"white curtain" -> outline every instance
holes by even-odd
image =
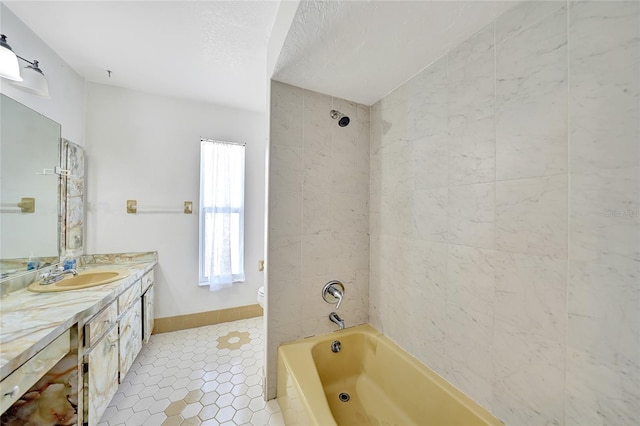
[[[244,192],[245,151],[244,145],[216,141],[205,140],[201,141],[201,181],[200,254],[200,285],[209,285],[211,292],[229,287],[235,282],[244,281],[243,254]]]

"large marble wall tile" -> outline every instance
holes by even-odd
[[[328,177],[332,180],[331,192],[336,193],[350,194],[369,193],[369,187],[368,146],[365,150],[358,139],[349,139],[347,135],[333,138],[332,153],[331,170]],[[367,161],[366,166],[363,165],[363,156],[366,156]]]
[[[456,363],[456,368],[463,368],[468,370],[488,384],[493,383],[494,369],[492,357],[493,316],[485,314],[453,304],[447,303],[446,307],[447,319],[445,327],[445,355]],[[475,400],[481,396],[472,394]]]
[[[534,255],[544,255],[559,259],[567,259],[567,205],[568,201],[567,176],[557,176],[552,177],[527,179],[511,181],[496,182],[496,248],[501,250]]]
[[[441,188],[429,190],[418,190],[413,193],[413,207],[414,239],[436,241],[443,242],[447,242],[447,210],[448,188]]]
[[[638,388],[640,381],[640,376],[637,369],[631,375],[629,372],[621,373],[619,369],[592,356],[586,352],[578,350],[568,345],[567,349],[566,372],[566,380],[565,425],[570,426],[597,425],[635,425],[640,417],[640,400],[638,396]]]
[[[297,147],[274,145],[269,149],[269,157],[270,167],[273,171],[270,176],[270,186],[275,189],[282,192],[301,192],[303,187],[302,183],[303,155],[303,148]]]
[[[566,173],[568,144],[567,135],[567,51],[566,8],[561,8],[548,18],[512,37],[496,47],[496,179],[501,180],[554,175]]]
[[[408,82],[410,113],[410,118],[413,122],[413,126],[409,132],[409,137],[413,140],[437,135],[446,134],[448,126],[448,100],[447,57],[443,56]]]
[[[381,204],[381,212],[380,221],[382,233],[408,239],[412,238],[414,234],[413,213],[413,203],[414,193],[410,191],[404,190],[382,197]]]
[[[633,1],[582,1],[570,3],[570,18],[569,35],[571,43],[569,51],[570,82],[571,144],[571,156],[570,161],[572,173],[585,173],[594,171],[633,167],[640,166],[640,119],[640,46],[640,3]]]
[[[574,349],[591,354],[595,358],[612,367],[620,370],[624,375],[640,368],[640,334],[639,329],[640,313],[638,309],[640,305],[640,266],[635,262],[630,262],[626,265],[615,267],[575,261],[569,263],[567,341]],[[640,398],[640,387],[636,395]]]
[[[448,100],[447,57],[445,56],[437,61],[415,77],[409,82],[411,110],[413,117],[413,129],[409,136],[413,143],[412,149],[414,185],[416,190],[447,187],[448,181]]]
[[[297,87],[275,81],[271,81],[271,100],[270,141],[272,146],[279,145],[294,147],[299,147],[302,145],[303,133],[303,104],[304,90]]]
[[[472,396],[472,399],[478,403],[487,410],[492,411],[493,395],[492,382],[487,380],[470,369],[464,364],[451,358],[445,357],[445,366],[443,371],[436,371],[444,378],[467,395]]]
[[[416,190],[440,188],[447,187],[448,183],[449,167],[449,138],[448,134],[439,134],[414,141],[413,146],[413,164],[414,176],[413,180]]]
[[[446,297],[448,303],[452,303],[466,310],[473,310],[492,318],[494,309],[495,289],[495,280],[494,251],[454,245],[449,245],[448,255]]]
[[[327,234],[331,232],[331,215],[327,213],[331,204],[332,194],[327,191],[316,191],[313,189],[304,190],[303,198],[302,225],[302,235]]]
[[[413,335],[411,347],[415,356],[428,366],[442,374],[446,366],[445,349],[446,327],[447,321],[446,304],[447,268],[448,244],[425,241],[414,241],[411,245],[411,263],[412,271],[410,279],[411,295],[411,314]]]
[[[326,213],[331,216],[332,224],[332,230],[352,232],[358,232],[364,234],[368,233],[369,220],[368,215],[368,193],[352,194],[345,194],[333,193],[330,207]]]
[[[449,116],[448,120],[449,144],[448,185],[456,185],[495,181],[495,125],[494,121],[495,93],[495,66],[493,38],[493,25],[490,25],[457,48],[449,54],[448,91]]]
[[[495,232],[494,228],[495,218],[495,183],[490,183],[450,187],[448,191],[448,239],[449,243],[484,248],[495,248]]]
[[[299,280],[301,276],[301,251],[302,249],[301,236],[279,236],[271,235],[268,244],[268,268],[269,278],[276,281],[285,280]]]
[[[280,192],[270,184],[269,205],[268,213],[269,215],[269,231],[271,235],[276,237],[287,236],[300,236],[302,228],[302,215],[303,199],[302,192]]]
[[[495,304],[495,319],[509,326],[522,330],[534,331],[536,335],[558,342],[563,342],[565,338],[566,327],[567,281],[567,261],[545,257],[524,255],[499,251],[495,253],[494,261],[496,285]]]
[[[343,231],[334,231],[332,234],[332,245],[330,248],[330,273],[339,276],[354,275],[357,277],[359,271],[369,271],[369,236],[363,233]]]
[[[494,413],[507,424],[520,425],[564,425],[564,343],[547,339],[528,331],[513,327],[496,320],[494,328],[493,343],[493,357],[495,372],[495,380],[493,388],[494,400],[492,406]]]
[[[630,261],[640,263],[640,167],[585,174],[575,174],[571,176],[571,190],[570,233],[571,242],[570,255],[572,259],[614,265],[625,264]]]
[[[301,275],[303,278],[319,276],[329,274],[331,265],[332,236],[329,234],[323,234],[319,235],[302,235]]]
[[[385,177],[381,182],[381,193],[386,195],[395,193],[399,191],[413,191],[415,181],[413,170],[414,162],[412,141],[402,139],[387,144],[380,148],[381,164],[381,168],[380,173]]]
[[[566,6],[567,2],[563,0],[552,0],[550,1],[526,1],[504,13],[496,19],[496,43],[498,44],[505,40],[534,25],[554,14],[560,9]]]
[[[331,108],[331,97],[308,91],[304,91],[304,133],[303,137],[304,157],[303,163],[304,167],[304,191],[313,190],[317,192],[317,188],[329,188],[332,182],[331,127],[333,121],[329,115]]]

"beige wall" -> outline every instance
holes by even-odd
[[[345,298],[338,312],[348,326],[366,323],[368,318],[369,224],[369,107],[273,81],[271,88],[271,126],[269,178],[267,286],[267,388],[270,399],[275,396],[277,348],[281,343],[334,330],[337,326],[329,321],[328,316],[336,307],[323,302],[321,291],[325,283],[333,279],[341,280],[345,286]],[[329,114],[331,109],[337,109],[351,117],[351,124],[341,129]]]
[[[640,216],[639,96],[640,92],[639,3],[593,2],[529,2],[512,9],[371,108],[371,243],[370,322],[508,424],[633,424],[640,415]]]

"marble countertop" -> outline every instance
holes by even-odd
[[[116,255],[104,255],[103,259],[96,256],[85,256],[91,263],[81,264],[79,271],[95,268],[126,269],[130,272],[126,278],[96,287],[62,292],[42,293],[31,292],[25,288],[14,291],[0,298],[0,380],[5,378],[35,354],[76,323],[88,319],[110,303],[157,264],[156,253],[142,257],[129,256],[125,259]]]

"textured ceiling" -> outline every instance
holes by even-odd
[[[42,39],[81,75],[90,81],[119,86],[146,92],[219,104],[258,111],[266,109],[266,58],[267,44],[279,3],[278,1],[7,1],[6,5]],[[107,69],[112,71],[111,79],[107,75]],[[41,65],[46,74],[46,63]]]
[[[480,1],[324,1],[311,0],[301,2],[275,68],[274,79],[297,86],[369,105],[373,104],[452,48],[488,24],[492,19],[518,3],[514,1],[492,2]]]

